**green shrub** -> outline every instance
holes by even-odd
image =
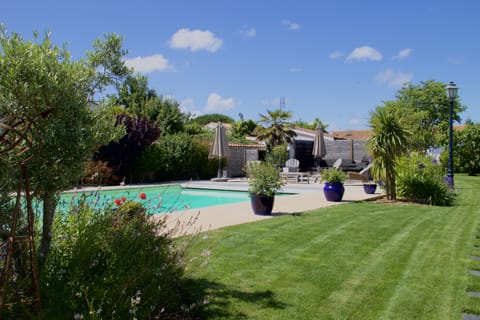
[[[345,172],[344,173],[342,169],[332,167],[322,172],[322,180],[326,182],[327,183],[342,183],[345,181],[347,176]]]
[[[126,201],[123,206],[102,213],[87,206],[82,200],[78,205],[71,208],[70,214],[57,218],[50,253],[40,277],[42,301],[47,319],[70,319],[76,317],[86,319],[142,319],[177,318],[188,319],[196,311],[193,307],[196,301],[184,287],[186,279],[184,272],[183,251],[175,248],[173,240],[167,235],[159,235],[163,222],[155,222],[142,214],[137,214],[142,208],[130,201]]]
[[[280,166],[284,166],[285,162],[289,159],[289,154],[287,149],[287,145],[280,145],[273,147],[266,155],[266,161],[271,164],[274,165]]]
[[[201,140],[184,133],[163,136],[159,141],[145,149],[138,160],[133,174],[136,182],[150,182],[175,180],[198,179],[210,178],[215,175],[218,167],[218,160],[208,159],[209,145]]]
[[[277,169],[271,164],[267,162],[259,162],[257,163],[251,163],[247,168],[247,175],[249,178],[249,191],[250,193],[266,195],[267,196],[274,196],[277,192],[281,190],[283,183],[279,173],[281,172]]]
[[[448,188],[444,182],[445,177],[445,173],[440,164],[428,157],[423,156],[413,153],[409,156],[400,158],[397,163],[397,193],[398,195],[420,203],[443,206],[452,205],[455,197],[454,193]]]

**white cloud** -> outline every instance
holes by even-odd
[[[356,118],[353,118],[349,120],[349,124],[353,125],[357,125],[361,123],[361,120]]]
[[[230,110],[234,108],[235,106],[235,102],[234,98],[229,97],[231,98],[222,99],[222,98],[219,94],[215,93],[211,93],[208,98],[207,100],[207,104],[205,108],[206,110],[211,111],[221,111]]]
[[[289,67],[289,72],[296,73],[302,72],[302,69],[298,67],[291,67],[290,69]]]
[[[301,25],[297,23],[287,20],[283,19],[281,23],[287,26],[289,30],[297,30],[301,29]]]
[[[241,30],[240,33],[246,37],[251,38],[255,37],[256,35],[256,29],[254,28],[245,28]]]
[[[329,55],[329,58],[333,60],[334,60],[344,56],[345,55],[341,52],[339,51],[335,51],[333,52]]]
[[[171,38],[169,42],[170,47],[178,49],[189,49],[190,51],[207,50],[205,51],[216,52],[222,45],[223,41],[215,36],[212,32],[208,30],[204,31],[200,30],[191,30],[187,28],[184,28],[177,31]]]
[[[409,82],[412,80],[414,75],[412,73],[408,73],[394,72],[394,71],[390,69],[386,69],[376,75],[376,80],[382,83],[385,83],[392,87],[400,87]]]
[[[184,113],[191,113],[194,117],[199,115],[201,114],[201,110],[200,112],[195,105],[194,100],[193,98],[186,98],[180,102],[180,110]]]
[[[402,60],[406,58],[411,55],[411,54],[413,50],[409,48],[407,48],[402,50],[399,53],[392,58],[395,60]]]
[[[347,56],[346,61],[355,61],[353,60],[363,61],[367,60],[378,61],[382,60],[382,54],[374,48],[367,46],[361,46],[363,47],[356,48]]]
[[[135,72],[146,73],[150,73],[156,71],[175,71],[174,66],[170,65],[168,61],[164,56],[160,54],[150,56],[130,58],[125,60],[125,64],[129,67],[134,68]]]

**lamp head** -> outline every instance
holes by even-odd
[[[447,95],[449,99],[455,99],[457,95],[458,89],[458,88],[453,81],[452,82],[451,80],[446,89],[447,91]]]

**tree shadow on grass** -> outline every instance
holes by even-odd
[[[207,298],[208,302],[198,307],[196,314],[200,317],[195,319],[220,319],[224,318],[243,319],[249,319],[248,315],[232,307],[237,302],[241,302],[245,304],[251,304],[252,308],[265,309],[285,309],[289,304],[277,299],[275,293],[270,290],[254,291],[250,292],[237,289],[233,287],[229,287],[224,284],[204,279],[187,279],[184,287],[188,290],[188,295],[197,301],[203,301]]]

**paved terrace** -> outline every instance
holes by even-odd
[[[280,215],[300,213],[309,210],[356,201],[370,200],[384,196],[377,190],[377,194],[366,194],[360,182],[345,182],[345,193],[342,202],[327,202],[323,193],[323,184],[316,183],[304,184],[288,184],[284,186],[283,192],[296,194],[279,197],[276,196],[272,216],[254,215],[249,202],[231,204],[197,209],[192,209],[171,213],[166,216],[166,226],[167,230],[175,230],[173,234],[175,236],[185,235],[240,224],[273,218]],[[196,181],[184,183],[183,186],[191,188],[230,190],[248,190],[248,183],[244,180],[230,180],[226,182],[202,181]],[[159,219],[163,215],[157,215]]]

